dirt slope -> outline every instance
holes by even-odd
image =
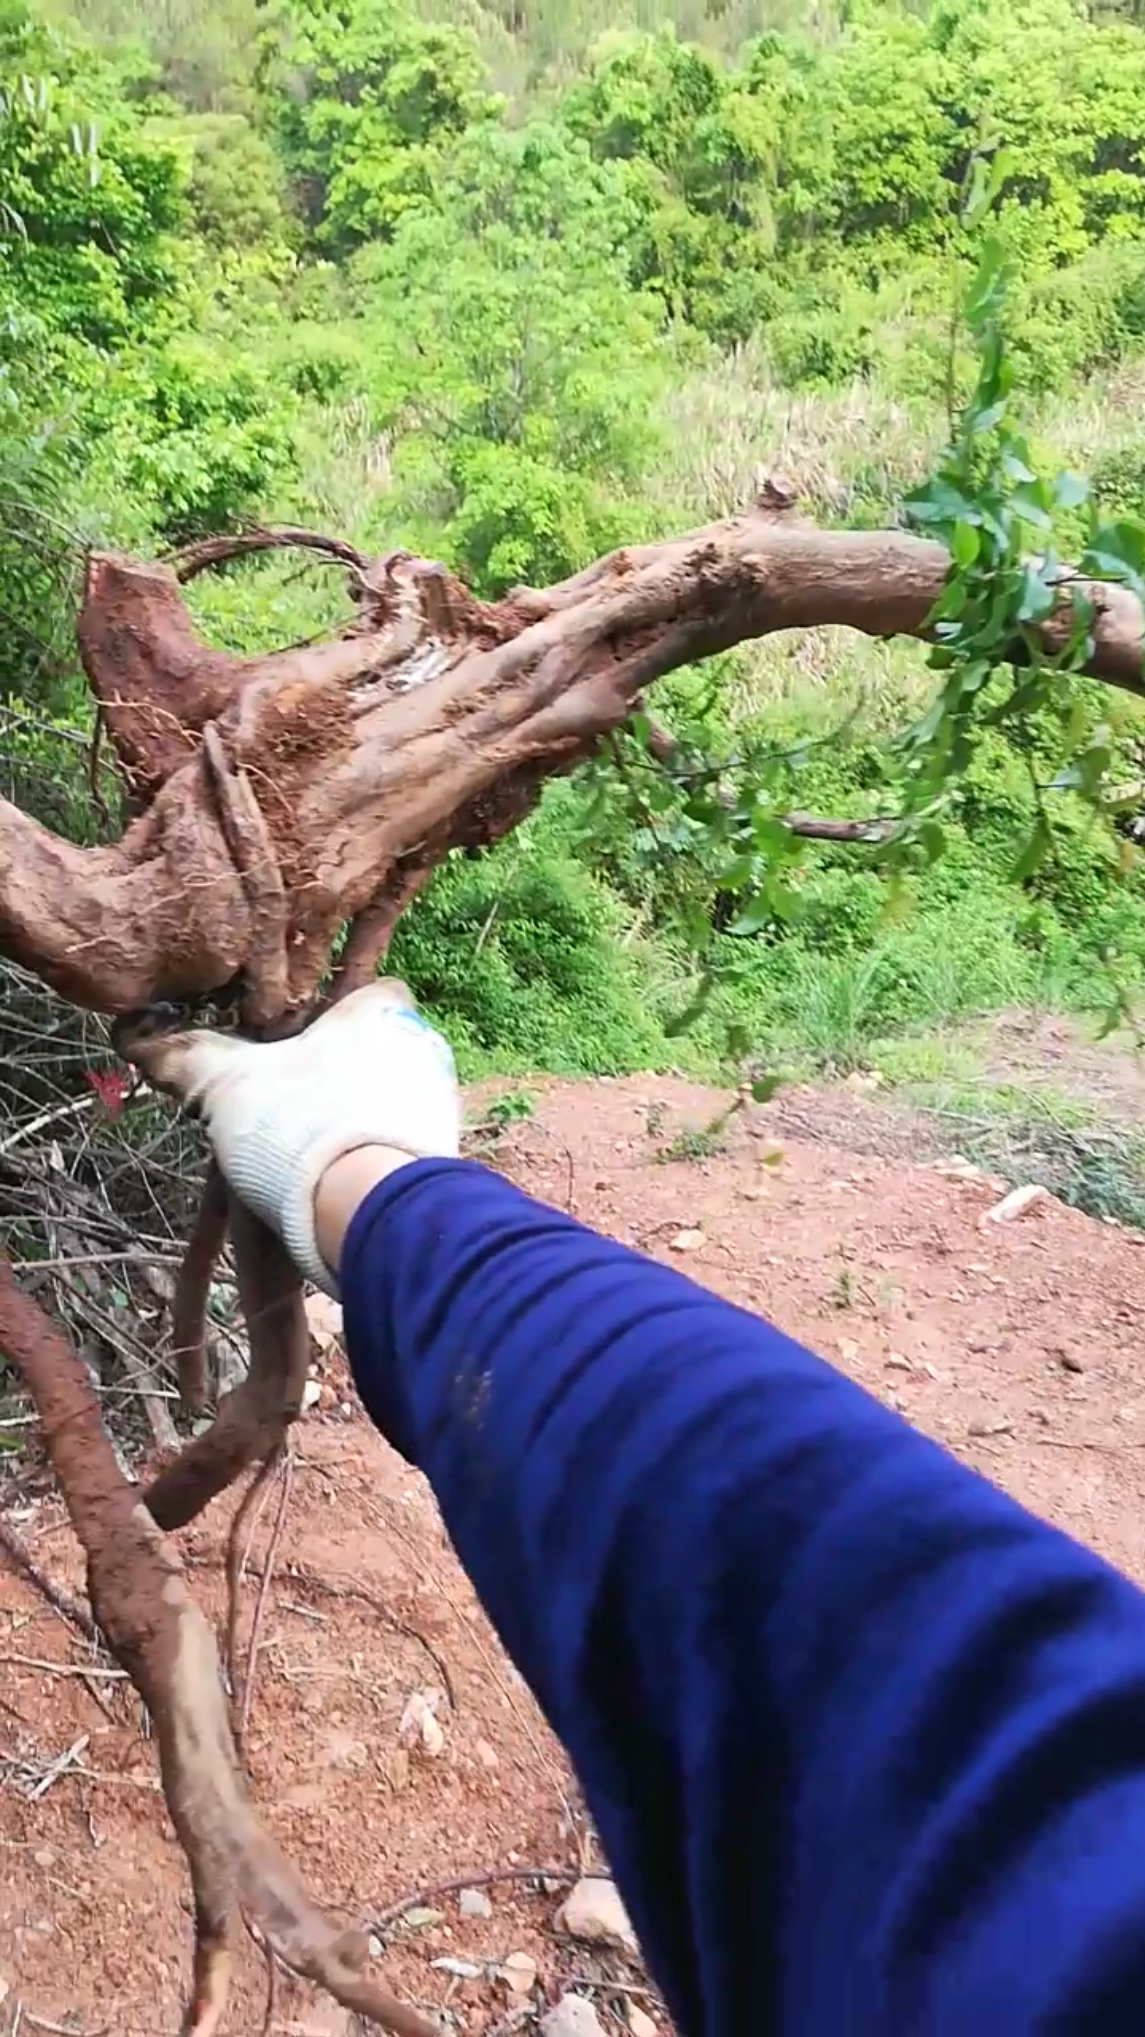
[[[814,1104],[798,1097],[732,1121],[720,1152],[701,1135],[719,1099],[669,1079],[546,1086],[534,1115],[497,1141],[497,1162],[533,1191],[781,1323],[1016,1494],[1145,1581],[1142,1439],[1145,1435],[1145,1240],[1048,1203],[1003,1228],[982,1221],[1000,1191],[994,1183],[818,1139]],[[322,1898],[350,1918],[369,1919],[406,1891],[469,1871],[582,1864],[592,1850],[559,1754],[484,1622],[449,1550],[427,1488],[369,1431],[332,1359],[320,1407],[304,1422],[276,1580],[267,1607],[248,1753],[262,1807]],[[116,1681],[55,1675],[31,1664],[90,1662],[76,1636],[0,1561],[0,1985],[0,2029],[112,2030],[122,2037],[166,2037],[178,2029],[190,1936],[187,1887],[140,1732],[139,1708]],[[414,2000],[449,2011],[459,2032],[527,2027],[507,1982],[490,1971],[514,1951],[532,1955],[540,1976],[534,2006],[569,1985],[618,1976],[552,1930],[560,1890],[507,1880],[489,1887],[490,1917],[462,1916],[455,1895],[429,1901],[388,1939],[385,1969]],[[31,1466],[9,1481],[9,1515],[53,1577],[78,1584],[75,1549],[46,1479]],[[348,2019],[283,1977],[266,2029],[300,2037],[348,2037]],[[204,1603],[218,1615],[228,1509],[220,1504],[184,1541]],[[250,2033],[264,2028],[265,1976],[259,1952],[246,1946],[230,2029]],[[399,1727],[412,1693],[436,1692],[442,1751],[403,1747]],[[613,2029],[631,1996],[596,1986],[593,1998]],[[50,1782],[49,1764],[82,1741],[69,1766]],[[466,1978],[433,1963],[445,1958],[479,1970]],[[273,1499],[255,1544],[266,1549]]]

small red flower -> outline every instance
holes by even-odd
[[[116,1069],[101,1070],[87,1069],[84,1073],[85,1079],[98,1098],[108,1118],[114,1122],[120,1116],[127,1089],[127,1079]]]

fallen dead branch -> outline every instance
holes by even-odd
[[[22,2000],[18,2000],[19,2020],[12,2023],[13,2031],[23,2027],[46,2033],[46,2037],[109,2037],[115,2025],[108,2023],[92,2031],[85,2030],[75,2021],[63,2024],[51,2020],[30,2010]]]

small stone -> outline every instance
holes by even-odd
[[[34,1852],[33,1858],[35,1865],[42,1869],[50,1869],[55,1863],[55,1853],[51,1847],[41,1847]]]
[[[986,1212],[983,1222],[1004,1223],[1012,1222],[1025,1214],[1031,1209],[1051,1199],[1049,1190],[1042,1184],[1030,1183],[1012,1190]]]
[[[409,1786],[411,1771],[410,1756],[404,1748],[398,1747],[387,1751],[376,1759],[376,1766],[385,1783],[394,1794],[400,1794]]]
[[[623,1902],[614,1883],[604,1877],[586,1877],[576,1884],[559,1913],[558,1925],[572,1936],[585,1941],[608,1944],[635,1958],[640,1956],[639,1945]]]
[[[483,1969],[479,1964],[451,1957],[443,1957],[430,1961],[431,1967],[435,1970],[443,1972],[454,1978],[465,1980],[473,1980],[481,1978]]]
[[[321,1384],[316,1378],[308,1378],[305,1384],[303,1393],[302,1408],[303,1413],[308,1413],[321,1405],[323,1389]]]
[[[669,1247],[672,1251],[680,1253],[688,1253],[698,1249],[705,1243],[705,1234],[698,1228],[683,1229],[670,1240]]]
[[[953,1178],[959,1178],[969,1181],[975,1181],[981,1179],[981,1170],[965,1156],[956,1154],[934,1163],[933,1169],[936,1173]]]
[[[1075,1374],[1083,1374],[1085,1370],[1085,1365],[1079,1356],[1072,1352],[1061,1352],[1060,1360],[1063,1369]]]
[[[368,1946],[369,1956],[374,1959],[381,1958],[385,1949],[381,1938],[376,1935],[371,1935],[368,1940]]]
[[[492,1904],[484,1890],[478,1887],[461,1890],[459,1898],[459,1909],[463,1916],[474,1918],[490,1918],[492,1914]]]
[[[603,2027],[592,2004],[583,1996],[567,1993],[542,2017],[540,2025],[541,2037],[605,2037]]]
[[[888,1368],[904,1371],[910,1373],[915,1369],[910,1359],[903,1354],[896,1352],[892,1352],[887,1355],[885,1362]]]
[[[410,1929],[428,1929],[444,1922],[444,1912],[438,1909],[420,1906],[415,1906],[403,1913],[400,1922]]]
[[[343,1335],[343,1312],[341,1306],[323,1293],[315,1292],[307,1296],[304,1303],[308,1331],[321,1356],[328,1357],[332,1351],[338,1347]]]
[[[633,2037],[658,2037],[658,2026],[653,2018],[636,2003],[630,2000],[627,2011],[628,2025]]]
[[[537,1964],[530,1955],[521,1951],[509,1954],[501,1968],[501,1972],[513,1993],[523,1997],[530,1995],[537,1981]]]
[[[495,1771],[500,1765],[498,1753],[486,1739],[478,1739],[475,1744],[474,1752],[477,1760],[482,1767],[489,1771]]]
[[[436,1758],[443,1750],[445,1742],[443,1731],[436,1715],[445,1693],[435,1689],[426,1691],[414,1691],[408,1699],[399,1724],[398,1735],[401,1745],[418,1751],[431,1758]]]

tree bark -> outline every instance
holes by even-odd
[[[114,848],[75,850],[0,800],[0,947],[73,1000],[119,1014],[158,999],[194,1002],[240,981],[250,1019],[261,1023],[308,1006],[319,988],[337,929],[384,895],[399,866],[437,861],[455,844],[486,844],[527,812],[545,776],[571,768],[630,713],[643,688],[677,667],[777,631],[834,623],[876,636],[923,635],[949,563],[941,546],[901,533],[822,532],[767,506],[666,543],[616,553],[560,585],[481,605],[442,569],[400,553],[351,573],[359,612],[343,634],[327,643],[243,661],[203,648],[192,633],[173,569],[102,558],[91,562],[80,629],[83,658],[138,813]],[[1096,585],[1092,676],[1131,691],[1143,692],[1141,606],[1127,590]],[[1059,644],[1069,623],[1064,609],[1045,626],[1049,643]]]

